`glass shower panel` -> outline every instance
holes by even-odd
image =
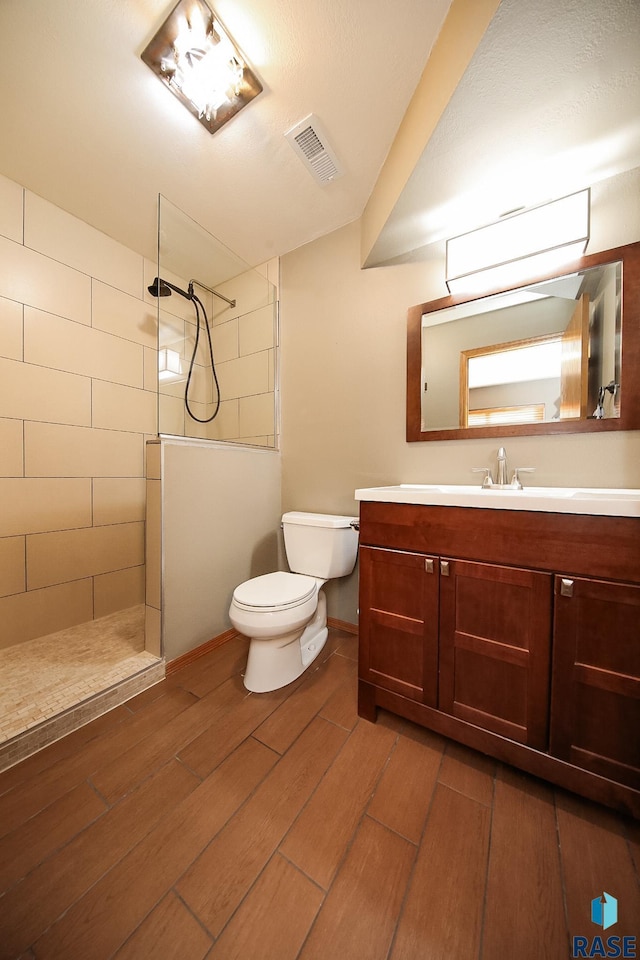
[[[203,305],[198,326],[198,310],[193,301],[177,293],[159,298],[158,389],[160,434],[277,447],[277,375],[278,307],[276,286],[266,277],[266,269],[252,268],[162,196],[159,207],[159,276],[189,294],[191,288]],[[211,352],[205,322],[209,327]]]

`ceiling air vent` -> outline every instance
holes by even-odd
[[[302,160],[308,170],[318,182],[325,183],[332,181],[342,175],[343,171],[333,151],[329,145],[325,132],[318,118],[313,113],[297,124],[286,133],[285,137]]]

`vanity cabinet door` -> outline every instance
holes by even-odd
[[[547,749],[552,586],[552,575],[524,569],[464,561],[455,559],[441,562],[440,595],[440,709],[470,723],[540,750]]]
[[[438,560],[421,554],[360,546],[360,650],[359,663],[360,679],[433,707],[437,707],[438,654]]]
[[[550,739],[550,752],[561,759],[615,781],[640,789],[640,586],[589,579],[556,577]]]

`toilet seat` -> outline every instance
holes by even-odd
[[[241,584],[234,590],[233,601],[238,608],[253,612],[266,611],[273,612],[295,608],[304,604],[316,594],[318,585],[316,579],[305,575],[279,571],[251,579]]]

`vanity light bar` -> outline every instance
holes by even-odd
[[[589,239],[590,219],[590,190],[586,189],[563,198],[506,217],[494,223],[448,240],[446,247],[446,282],[450,293],[478,293],[485,290],[511,286],[531,277],[551,272],[561,265],[579,258],[584,252]]]

